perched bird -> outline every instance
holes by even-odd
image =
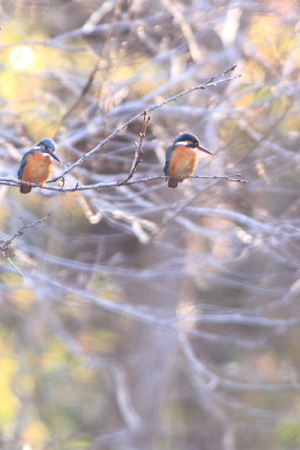
[[[52,175],[52,157],[59,162],[61,161],[55,153],[56,149],[56,144],[52,139],[46,138],[37,144],[37,146],[25,153],[21,161],[21,164],[18,173],[18,178],[24,181],[27,181],[27,185],[23,184],[20,187],[20,192],[24,194],[31,192],[31,183],[40,183],[42,188],[44,184]]]
[[[168,188],[176,188],[178,184],[187,178],[193,175],[198,164],[199,157],[198,150],[200,150],[209,154],[213,155],[213,153],[206,149],[200,146],[198,138],[190,132],[183,132],[178,135],[172,145],[166,150],[166,160],[164,168],[164,172],[166,176],[171,176],[168,180]]]

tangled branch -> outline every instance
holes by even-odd
[[[213,86],[217,86],[218,84],[231,81],[242,76],[241,74],[232,77],[224,78],[223,77],[230,72],[234,70],[238,66],[234,65],[227,70],[211,78],[203,84],[190,88],[163,101],[158,104],[154,105],[147,109],[148,114],[156,109],[160,108],[166,104],[176,100],[179,98],[192,92],[200,89],[204,90],[209,87]],[[88,152],[80,157],[77,161],[70,166],[65,169],[61,174],[48,181],[50,182],[54,182],[60,179],[70,172],[76,167],[82,165],[85,159],[102,149],[103,146],[112,139],[123,130],[128,127],[131,123],[135,121],[144,115],[145,111],[144,109],[143,111],[134,116],[103,140],[96,146]]]
[[[71,192],[105,188],[147,182],[155,180],[164,180],[168,178],[164,176],[155,176],[141,177],[137,179],[132,179],[138,165],[141,161],[143,151],[142,147],[145,136],[146,130],[150,120],[150,112],[151,112],[196,90],[205,89],[212,86],[216,86],[221,83],[228,82],[242,76],[241,74],[231,77],[223,77],[235,69],[236,64],[227,70],[211,78],[204,83],[188,89],[173,96],[159,103],[148,108],[137,114],[122,125],[92,149],[80,157],[77,161],[65,168],[63,172],[57,176],[50,179],[47,183],[51,183],[59,180],[63,180],[62,186],[52,186],[48,184],[43,186],[44,189],[54,191]],[[131,167],[128,174],[124,180],[111,182],[82,185],[76,182],[75,186],[65,186],[64,180],[65,176],[79,166],[83,164],[85,160],[97,152],[101,150],[103,146],[133,122],[142,117],[144,117],[139,143],[135,143],[135,152]],[[221,179],[229,181],[245,183],[247,181],[234,176],[196,176],[190,178]],[[0,185],[19,186],[26,183],[26,182],[10,177],[2,177],[0,180]],[[39,184],[32,183],[32,187],[40,187]]]
[[[2,242],[0,245],[0,256],[8,261],[11,266],[12,267],[16,270],[19,275],[23,277],[23,273],[19,270],[11,260],[11,259],[14,255],[12,251],[11,246],[14,240],[18,237],[22,235],[23,235],[25,229],[33,227],[47,220],[51,213],[48,213],[47,215],[35,222],[30,224],[26,224],[20,225],[19,229],[18,230],[13,236],[6,240],[4,240],[0,238],[0,242]]]

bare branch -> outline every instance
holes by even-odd
[[[99,183],[87,185],[80,185],[77,181],[75,187],[67,186],[52,186],[48,184],[43,185],[42,189],[45,190],[60,192],[68,192],[83,191],[95,189],[95,190],[103,188],[116,187],[124,185],[140,184],[140,183],[152,181],[157,180],[166,180],[171,177],[161,175],[155,176],[143,177],[135,179],[131,179],[134,173],[135,168],[131,174],[132,168],[137,166],[136,162],[136,158],[137,150],[135,156],[128,178],[124,181],[116,181],[104,183]],[[225,180],[230,182],[243,183],[248,183],[248,181],[244,179],[239,178],[235,175],[230,176],[224,175],[211,175],[207,176],[203,175],[193,176],[186,178],[195,179],[214,179]],[[26,182],[10,177],[4,177],[0,179],[0,184],[4,185],[15,186],[19,186],[22,184],[26,184]],[[35,183],[31,183],[31,187],[37,187],[41,188],[40,184]],[[49,180],[48,183],[52,182],[54,180]]]
[[[196,62],[201,60],[202,54],[199,47],[196,39],[194,35],[191,27],[187,19],[181,11],[178,4],[169,0],[161,0],[162,3],[168,11],[172,14],[174,18],[177,22],[181,30],[183,35],[185,38],[190,51],[191,56]]]
[[[15,239],[20,236],[23,235],[25,229],[33,227],[47,220],[51,213],[50,213],[46,215],[46,216],[35,222],[30,224],[25,224],[19,227],[18,231],[9,239],[5,241],[4,240],[0,238],[0,241],[2,241],[2,243],[0,246],[0,256],[1,256],[8,261],[13,268],[17,271],[20,276],[23,276],[23,274],[13,263],[10,258],[13,254],[11,252],[10,246]]]
[[[74,102],[66,112],[61,119],[58,126],[58,131],[60,128],[66,120],[78,106],[87,93],[92,85],[96,74],[98,70],[99,63],[100,57],[99,57],[87,80],[81,91],[79,95]]]
[[[128,175],[124,181],[119,183],[118,186],[121,186],[125,184],[131,179],[135,172],[139,163],[141,162],[141,158],[143,154],[143,150],[142,147],[146,132],[147,127],[151,118],[146,109],[144,112],[144,117],[142,130],[140,134],[140,139],[139,144],[136,144],[135,153],[135,154],[130,171]]]
[[[206,89],[208,87],[215,86],[221,83],[228,82],[233,80],[242,76],[241,74],[233,77],[225,78],[221,78],[225,75],[236,68],[236,64],[227,70],[214,77],[211,78],[203,84],[190,88],[163,101],[158,104],[154,105],[147,109],[148,113],[162,107],[166,104],[176,100],[181,97],[190,93],[196,90],[202,89]],[[138,119],[144,115],[144,110],[130,119],[124,124],[118,128],[106,138],[103,140],[95,147],[85,154],[80,157],[77,161],[65,169],[61,174],[57,176],[52,178],[49,182],[53,182],[58,180],[74,169],[76,167],[82,165],[86,158],[90,157],[93,154],[102,149],[103,146],[112,139],[130,124]]]
[[[139,144],[136,144],[136,149],[134,158],[128,175],[125,180],[106,183],[100,183],[88,185],[79,185],[77,182],[75,187],[65,187],[63,181],[62,186],[51,186],[47,185],[43,186],[44,189],[65,192],[84,191],[82,190],[97,189],[108,187],[119,186],[136,183],[146,182],[158,179],[165,179],[168,177],[160,176],[156,176],[141,178],[138,180],[131,180],[141,159],[143,152],[142,147],[145,136],[146,130],[150,120],[149,112],[153,111],[175,100],[196,90],[202,89],[235,79],[243,75],[240,74],[234,77],[222,78],[222,77],[235,69],[236,64],[225,71],[211,78],[203,84],[190,88],[172,97],[137,114],[117,129],[90,151],[80,157],[75,163],[67,166],[63,172],[59,175],[50,179],[48,183],[54,182],[60,179],[64,180],[64,177],[76,167],[82,165],[85,160],[103,147],[106,143],[112,139],[120,132],[133,122],[143,116],[143,124]],[[62,121],[68,116],[79,103],[92,84],[95,74],[98,69],[98,62],[97,62],[86,84],[82,90],[80,95],[68,112],[65,115]],[[4,177],[6,178],[0,178],[0,184],[14,186],[19,186],[27,182]],[[192,178],[206,178],[223,179],[230,181],[245,183],[246,181],[233,176],[213,176],[205,177],[201,176]],[[32,187],[40,187],[40,185],[32,183]]]

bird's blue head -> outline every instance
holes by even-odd
[[[176,138],[173,145],[185,145],[183,146],[194,148],[212,155],[214,155],[212,152],[201,146],[200,145],[199,140],[194,134],[187,132],[181,132]]]
[[[42,148],[50,155],[59,162],[61,161],[55,153],[57,147],[55,143],[52,139],[48,138],[45,138],[37,144],[37,147]]]
[[[188,132],[181,132],[176,138],[174,142],[174,144],[185,143],[185,145],[189,145],[188,144],[195,147],[199,147],[199,141],[197,137],[193,134]]]

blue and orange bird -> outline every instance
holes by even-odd
[[[18,178],[27,182],[27,185],[23,184],[20,187],[20,192],[27,195],[31,190],[31,183],[35,183],[40,184],[42,188],[44,184],[52,175],[52,158],[56,159],[59,163],[61,161],[55,153],[56,149],[56,144],[52,139],[46,138],[40,142],[33,148],[29,151],[25,153],[21,161],[21,164],[18,173]]]
[[[165,175],[171,177],[168,180],[168,188],[176,188],[180,182],[193,175],[197,167],[199,159],[199,150],[212,155],[214,154],[201,146],[197,137],[191,133],[187,132],[181,132],[176,138],[171,146],[167,148],[166,155],[166,160],[164,170]]]

